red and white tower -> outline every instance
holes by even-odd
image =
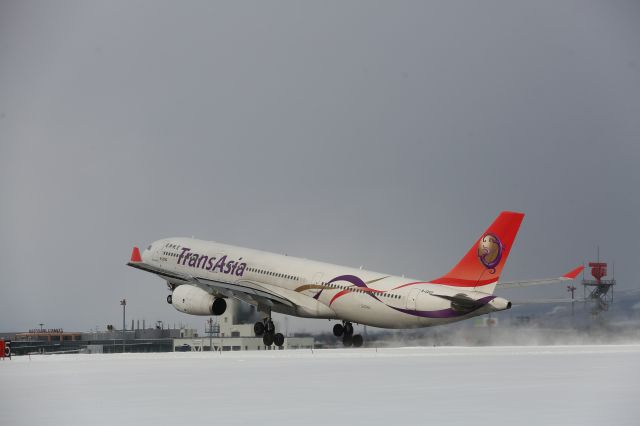
[[[612,273],[612,279],[604,279],[608,273],[608,264],[605,262],[600,262],[598,248],[598,258],[597,262],[590,262],[589,265],[591,274],[593,279],[583,279],[582,282],[585,300],[588,299],[594,301],[595,305],[593,313],[597,314],[602,311],[606,311],[613,302],[613,287],[616,283],[614,274]]]

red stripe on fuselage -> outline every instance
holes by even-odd
[[[386,291],[382,290],[373,289],[366,287],[353,287],[353,288],[342,290],[336,294],[334,295],[329,304],[329,306],[338,298],[346,294],[356,291],[356,290],[360,290],[364,292],[375,293],[383,293]]]

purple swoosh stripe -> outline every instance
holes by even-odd
[[[414,316],[430,318],[452,318],[466,315],[484,306],[497,296],[487,296],[476,301],[483,304],[478,307],[466,312],[459,312],[454,310],[450,308],[441,310],[433,311],[421,311],[398,308],[392,306],[388,306],[398,311]]]
[[[329,284],[333,283],[337,281],[346,281],[358,287],[369,288],[363,280],[356,276],[352,275],[343,275],[334,278],[327,283]],[[382,301],[373,293],[366,293],[377,301]]]
[[[366,284],[363,280],[358,277],[353,275],[344,275],[336,277],[329,281],[329,284],[338,281],[345,281],[349,282],[358,287],[363,287],[368,288]]]
[[[343,275],[334,278],[327,283],[328,285],[337,281],[345,281],[349,282],[355,286],[368,288],[366,284],[358,277],[353,275]],[[312,297],[317,300],[322,293],[324,289],[322,289]],[[374,296],[376,299],[378,298]]]

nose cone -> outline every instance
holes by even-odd
[[[500,297],[496,297],[496,298],[492,300],[489,304],[493,309],[495,311],[500,311],[510,309],[512,305],[511,302],[505,299]]]

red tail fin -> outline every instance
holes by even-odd
[[[447,274],[430,282],[445,285],[463,287],[480,287],[480,291],[492,293],[498,279],[505,264],[524,216],[524,213],[510,212],[502,212],[482,235],[454,268]]]

